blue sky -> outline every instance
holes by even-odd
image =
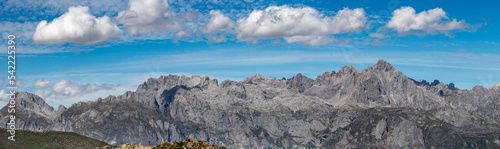
[[[135,90],[139,84],[151,77],[170,74],[199,75],[217,79],[221,82],[226,79],[242,80],[258,73],[265,77],[288,78],[300,73],[313,79],[327,71],[338,70],[344,65],[352,65],[361,70],[373,65],[380,59],[386,60],[410,78],[431,80],[437,79],[447,84],[452,82],[460,89],[470,89],[476,85],[489,87],[500,81],[499,17],[495,12],[498,1],[409,1],[397,0],[375,1],[368,0],[354,1],[251,1],[215,1],[111,0],[65,1],[7,0],[0,2],[0,31],[2,43],[6,43],[8,35],[16,35],[18,55],[16,61],[20,90],[40,94],[51,105],[56,107],[60,104],[68,106],[79,101],[87,101],[110,95],[119,95],[128,90]],[[1,76],[5,87],[7,70]],[[0,104],[7,104],[3,96]],[[5,52],[1,59],[7,61]],[[0,95],[5,96],[5,88]],[[0,47],[6,49],[7,43]]]

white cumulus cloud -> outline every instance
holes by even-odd
[[[6,91],[2,89],[1,91],[0,89],[0,101],[8,101],[9,100],[9,96],[7,92]]]
[[[65,80],[61,80],[53,85],[52,90],[53,88],[53,93],[55,94],[56,98],[65,98],[77,96],[94,92],[101,90],[108,90],[112,89],[112,86],[107,84],[98,85],[96,84],[88,84],[82,85],[74,83],[70,81]]]
[[[127,33],[134,35],[139,35],[149,33],[155,31],[167,31],[180,30],[181,28],[180,24],[175,19],[170,11],[169,5],[166,0],[130,0],[128,4],[128,9],[123,11],[119,12],[116,18],[117,22],[124,25],[127,29]]]
[[[41,80],[37,80],[34,84],[33,87],[36,88],[35,94],[37,94],[39,96],[43,98],[47,97],[52,94],[52,91],[51,86],[52,86],[48,80],[44,80],[43,77]]]
[[[48,80],[40,79],[42,80],[38,80],[34,83],[33,87],[36,88],[35,94],[36,94],[44,98],[53,95],[57,98],[61,99],[79,96],[99,91],[100,90],[109,90],[113,89],[114,86],[107,84],[80,84],[74,83],[70,81],[65,80],[61,80],[55,83],[56,84],[51,84]]]
[[[212,10],[209,12],[211,18],[209,22],[206,27],[206,28],[208,32],[217,31],[222,31],[229,30],[235,27],[235,22],[228,17],[223,14],[220,10]]]
[[[69,7],[66,13],[50,22],[44,20],[40,22],[37,26],[32,38],[35,43],[46,44],[80,43],[91,44],[100,43],[114,38],[118,35],[123,34],[116,24],[112,23],[109,17],[105,16],[97,18],[90,13],[88,7],[84,6],[77,6],[75,7]]]
[[[52,94],[52,90],[48,89],[37,89],[35,92],[35,94],[41,97],[41,98],[45,98]]]
[[[239,19],[237,22],[236,33],[237,31],[237,38],[242,41],[254,41],[261,39],[267,39],[282,38],[289,43],[301,43],[313,45],[324,44],[333,41],[329,35],[351,32],[354,32],[364,30],[367,26],[367,18],[364,9],[360,8],[353,9],[345,8],[337,12],[335,16],[326,16],[313,8],[309,7],[293,8],[285,5],[283,6],[271,6],[263,10],[255,10],[251,12],[247,18]]]
[[[400,9],[396,9],[392,14],[392,17],[386,26],[387,28],[396,30],[399,33],[406,33],[416,31],[421,31],[424,33],[434,33],[438,32],[447,34],[449,31],[456,30],[463,30],[470,26],[470,25],[463,20],[458,21],[454,18],[450,20],[445,11],[440,8],[436,8],[421,12],[417,14],[414,8],[410,7],[401,7]]]
[[[41,89],[46,88],[51,86],[50,82],[48,80],[40,79],[42,80],[38,80],[34,83],[33,87],[39,89]]]
[[[208,35],[206,37],[209,41],[214,42],[223,42],[227,41],[227,35],[225,34],[232,32],[232,30],[236,25],[236,23],[228,17],[223,14],[220,10],[212,10],[209,12],[210,16],[210,20],[202,31]]]

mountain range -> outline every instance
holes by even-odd
[[[27,130],[42,131],[50,130],[75,132],[82,135],[104,141],[110,144],[119,145],[132,142],[140,145],[149,146],[192,138],[231,148],[500,148],[500,82],[489,88],[477,86],[470,90],[456,88],[453,83],[446,84],[436,80],[432,82],[410,79],[384,60],[379,60],[375,65],[361,71],[352,66],[344,66],[338,71],[325,72],[314,79],[299,74],[288,79],[265,78],[258,74],[241,81],[226,80],[219,83],[218,80],[194,75],[192,77],[172,75],[151,78],[139,85],[136,91],[128,91],[121,95],[97,99],[92,101],[75,103],[70,107],[59,106],[57,111],[37,95],[25,92],[17,93],[16,104],[16,128]],[[9,119],[6,106],[0,110],[0,121],[4,129]]]

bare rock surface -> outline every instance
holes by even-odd
[[[208,77],[168,75],[150,79],[139,85],[136,91],[129,91],[119,96],[110,96],[92,101],[76,103],[69,107],[60,106],[57,112],[36,95],[24,92],[17,94],[16,123],[17,128],[29,130],[47,130],[70,131],[118,145],[132,142],[142,146],[151,146],[166,142],[180,141],[188,138],[200,140],[231,148],[500,148],[500,90],[498,85],[487,88],[479,86],[466,90],[455,88],[453,84],[445,84],[436,80],[431,83],[424,80],[417,81],[409,78],[385,61],[379,60],[375,65],[361,71],[352,66],[344,66],[338,71],[325,72],[314,80],[300,74],[288,79],[267,78],[257,74],[242,81],[219,81]],[[6,106],[0,112],[0,122],[4,128],[9,119]]]

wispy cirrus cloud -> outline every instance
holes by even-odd
[[[2,19],[14,19],[22,21],[39,21],[40,18],[46,18],[57,17],[63,14],[67,11],[69,7],[81,5],[82,6],[87,6],[91,9],[93,14],[104,15],[111,16],[126,8],[128,0],[87,0],[83,1],[73,0],[52,0],[48,1],[32,0],[4,0],[0,6],[0,10],[11,13],[5,13],[2,15],[7,15],[11,17]]]

